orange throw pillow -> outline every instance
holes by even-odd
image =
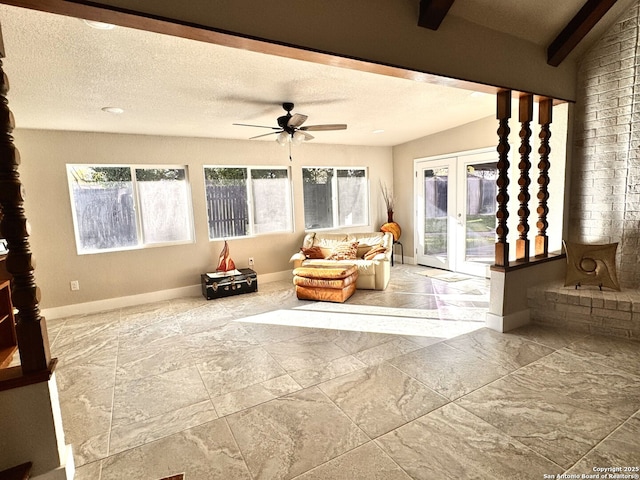
[[[320,247],[316,246],[312,247],[306,248],[301,248],[301,252],[304,254],[307,259],[324,259],[324,255]]]
[[[373,247],[365,254],[363,258],[366,260],[370,260],[374,258],[377,254],[384,253],[386,250],[383,246],[379,245]]]

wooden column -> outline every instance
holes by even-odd
[[[511,116],[511,90],[502,90],[497,95],[497,118],[499,121],[499,127],[497,131],[499,139],[497,150],[499,157],[497,165],[498,171],[497,188],[498,186],[497,201],[498,204],[496,213],[497,221],[496,233],[498,238],[495,247],[495,264],[498,266],[508,266],[509,260],[509,245],[507,241],[508,230],[507,221],[509,215],[507,205],[509,199],[508,192],[508,187],[509,183],[508,172],[510,166],[508,158],[508,153],[510,149],[508,138],[510,131],[508,123]]]
[[[528,237],[529,228],[528,219],[530,212],[528,204],[531,197],[529,191],[529,187],[531,183],[530,176],[531,163],[530,160],[530,154],[532,150],[531,143],[531,138],[532,132],[530,126],[533,116],[533,94],[521,94],[519,101],[519,119],[521,126],[519,135],[521,140],[519,151],[520,155],[520,161],[518,165],[520,172],[518,183],[520,190],[518,197],[520,204],[518,211],[519,221],[518,227],[519,237],[516,241],[516,259],[529,261],[530,253],[530,243]]]
[[[537,196],[539,203],[537,210],[538,220],[536,225],[538,229],[538,233],[535,239],[535,256],[546,257],[548,253],[547,221],[549,192],[548,191],[550,162],[549,159],[551,148],[550,150],[549,140],[551,136],[550,125],[552,122],[552,115],[553,103],[552,99],[544,99],[539,102],[539,123],[541,127],[539,137],[541,142],[538,151],[540,158],[538,165],[539,171],[538,183],[539,189]]]
[[[12,285],[12,298],[14,307],[18,310],[16,317],[16,328],[22,371],[26,374],[47,370],[51,360],[45,320],[41,317],[39,307],[39,290],[35,284],[33,260],[28,240],[29,228],[23,205],[23,188],[19,177],[18,168],[20,161],[20,155],[13,142],[12,132],[14,128],[14,118],[8,106],[7,94],[10,87],[0,59],[0,207],[3,215],[0,224],[1,236],[7,239],[9,253],[6,260],[7,271],[13,276]],[[5,58],[1,30],[0,32],[0,58]]]

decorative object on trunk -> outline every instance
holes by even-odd
[[[607,287],[615,290],[620,291],[620,287],[617,279],[615,260],[618,243],[606,244],[594,244],[592,245],[573,243],[563,241],[564,246],[567,257],[567,266],[565,280],[565,286],[575,286],[576,289],[582,285],[597,285],[602,291],[602,287]]]
[[[223,248],[220,254],[219,259],[218,265],[215,272],[227,272],[236,270],[236,266],[230,256],[228,244],[226,240],[225,240]]]
[[[385,204],[387,213],[387,222],[381,226],[381,231],[391,233],[394,239],[394,243],[398,241],[401,235],[401,228],[393,219],[395,198],[394,200],[393,194],[386,184],[380,179],[380,187]]]

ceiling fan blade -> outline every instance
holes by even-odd
[[[258,125],[246,124],[237,123],[233,123],[232,125],[237,126],[258,127],[256,128],[267,128],[275,130],[280,130],[280,128],[278,127],[274,127]]]
[[[314,139],[315,137],[309,134],[304,131],[298,131],[305,136],[304,141],[308,141]]]
[[[303,127],[300,127],[300,130],[311,131],[324,131],[339,130],[343,130],[347,129],[347,124],[326,124],[324,125],[315,125]]]
[[[291,117],[288,121],[287,126],[292,127],[299,127],[307,120],[308,116],[296,113],[296,114],[292,115]]]
[[[256,139],[261,137],[270,136],[268,135],[278,134],[282,132],[282,130],[278,130],[278,131],[268,133],[256,136],[251,137],[248,139]]]

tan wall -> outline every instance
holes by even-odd
[[[406,256],[411,257],[415,256],[414,225],[415,221],[414,206],[414,160],[416,159],[486,148],[493,149],[497,147],[497,120],[492,116],[480,120],[394,147],[393,151],[394,165],[394,189],[397,205],[393,219],[400,224],[403,230],[402,240]],[[548,221],[549,251],[560,250],[563,237],[563,223],[565,196],[565,164],[566,156],[568,103],[554,106],[550,145],[551,149],[550,160],[549,208]],[[512,108],[512,117],[509,124],[511,129],[509,137],[510,149],[509,193],[510,201],[508,226],[510,230],[508,238],[512,260],[515,259],[515,242],[518,236],[517,228],[519,220],[517,213],[519,205],[518,196],[519,191],[518,178],[520,174],[518,166],[520,155],[518,151],[520,145],[518,115],[518,101],[514,98]],[[536,225],[538,200],[536,196],[538,191],[537,181],[539,156],[539,127],[536,113],[530,126],[532,133],[531,169],[529,233],[531,255],[534,250],[534,238],[538,231]]]
[[[371,226],[357,230],[376,230],[384,219],[384,208],[377,198],[377,187],[380,178],[393,179],[391,148],[342,146],[307,144],[294,149],[294,161],[290,163],[286,151],[275,142],[262,142],[51,131],[19,130],[15,133],[15,141],[22,157],[20,175],[27,192],[25,207],[32,230],[30,240],[36,260],[36,280],[43,293],[41,307],[48,308],[195,285],[199,283],[199,274],[214,267],[223,242],[209,242],[204,194],[203,165],[222,164],[292,166],[294,200],[295,232],[291,234],[275,234],[229,241],[232,257],[240,268],[247,266],[249,256],[255,257],[255,269],[261,275],[289,270],[289,257],[299,248],[304,232],[301,166],[360,166],[369,168],[372,200],[370,219]],[[78,255],[76,251],[65,163],[187,164],[190,175],[196,240],[194,244],[148,248],[136,250],[86,255]],[[71,280],[79,280],[80,290],[72,293],[68,285]]]
[[[492,116],[483,119],[452,129],[393,147],[394,182],[393,186],[397,205],[394,214],[394,220],[399,223],[403,231],[401,241],[404,247],[405,256],[415,257],[414,232],[414,159],[494,146],[497,142],[497,121]]]

